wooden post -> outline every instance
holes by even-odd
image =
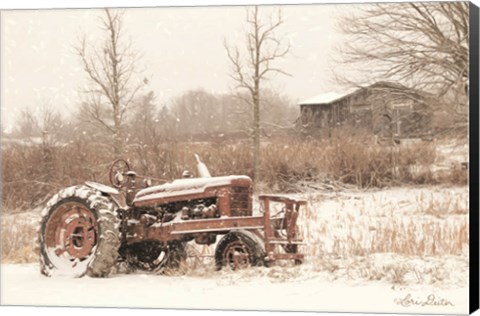
[[[272,255],[274,250],[274,245],[270,243],[271,238],[274,238],[273,234],[272,229],[270,225],[270,202],[269,197],[263,197],[264,215],[264,233],[265,251],[267,256],[270,260],[274,259]]]

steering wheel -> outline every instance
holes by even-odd
[[[109,177],[110,182],[114,187],[119,188],[120,188],[126,184],[127,180],[127,175],[126,177],[127,172],[131,170],[130,166],[126,160],[120,159],[116,159],[112,164],[110,168]]]

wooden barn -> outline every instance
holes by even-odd
[[[385,82],[380,82],[369,86],[354,89],[340,93],[334,92],[326,93],[299,103],[301,113],[296,125],[304,135],[324,137],[329,137],[334,129],[346,126],[369,131],[383,138],[411,138],[424,137],[430,134],[431,129],[432,113],[429,104],[430,99],[426,94],[411,90],[401,85]]]

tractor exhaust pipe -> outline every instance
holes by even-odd
[[[205,178],[210,178],[211,176],[211,175],[206,165],[201,161],[199,156],[198,154],[194,154],[197,162],[197,169],[200,176],[200,177]]]

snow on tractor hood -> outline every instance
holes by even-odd
[[[252,181],[248,176],[229,175],[231,176],[227,176],[206,178],[198,178],[178,179],[171,182],[160,185],[154,186],[141,190],[137,193],[133,202],[134,204],[154,200],[159,200],[174,197],[188,196],[205,193],[208,189],[214,189],[218,187],[222,187],[240,184],[242,186],[251,185]]]

